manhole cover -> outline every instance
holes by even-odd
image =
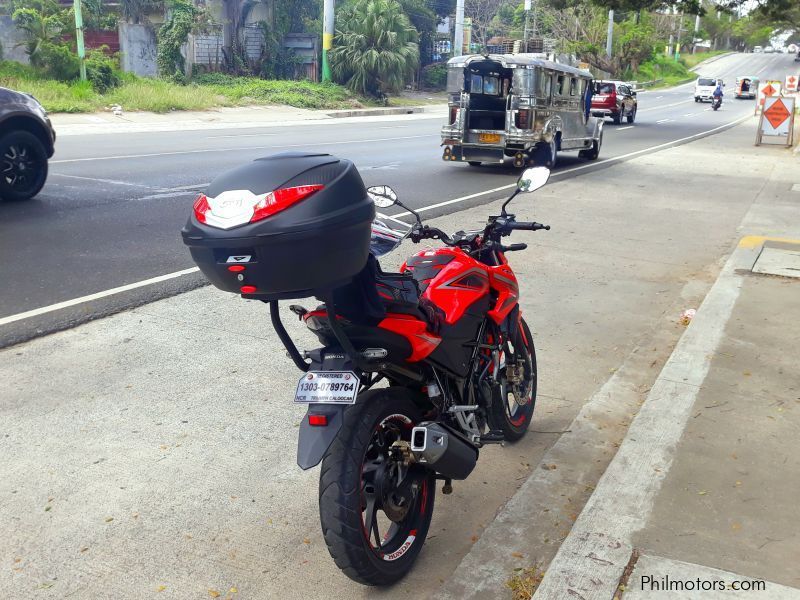
[[[766,242],[753,267],[751,272],[788,277],[800,278],[800,244],[796,244],[775,242]]]

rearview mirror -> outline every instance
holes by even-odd
[[[517,187],[518,191],[523,193],[528,192],[532,192],[544,186],[548,181],[550,174],[550,170],[545,167],[534,167],[525,170],[522,174],[517,183]]]
[[[388,208],[397,203],[398,197],[395,191],[389,186],[371,186],[366,190],[369,196],[377,207],[382,208]]]

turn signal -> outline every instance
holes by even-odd
[[[308,419],[309,425],[314,426],[327,426],[328,422],[328,418],[327,415],[321,414],[309,414]]]

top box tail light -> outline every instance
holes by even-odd
[[[254,194],[248,190],[232,190],[223,192],[214,198],[210,198],[203,194],[199,194],[194,204],[194,215],[200,223],[223,229],[227,229],[248,223],[254,223],[280,212],[307,198],[325,187],[319,184],[278,189],[268,193],[259,195]]]

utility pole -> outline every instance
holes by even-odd
[[[681,12],[679,16],[678,24],[677,39],[675,49],[675,53],[674,58],[676,62],[679,60],[680,53],[681,39],[681,35],[683,20],[683,13]]]
[[[524,5],[525,14],[524,37],[523,43],[524,45],[522,50],[523,54],[528,52],[529,34],[529,23],[531,7],[531,0],[525,0]]]
[[[613,31],[614,19],[614,11],[612,8],[608,13],[608,25],[606,47],[606,53],[608,57],[611,57],[612,53]]]
[[[692,49],[692,54],[696,53],[697,38],[700,24],[700,16],[698,13],[696,16],[694,29]]]
[[[335,0],[324,0],[323,11],[323,39],[322,62],[322,81],[327,82],[331,81],[331,74],[329,60],[329,51],[333,49],[334,26],[334,6]]]
[[[457,0],[455,22],[455,26],[453,50],[453,56],[459,56],[463,54],[464,36],[463,28],[464,22],[464,0]]]
[[[76,36],[77,48],[80,65],[80,77],[81,81],[87,81],[85,58],[85,52],[81,6],[81,0],[73,0],[74,12],[75,16]]]

